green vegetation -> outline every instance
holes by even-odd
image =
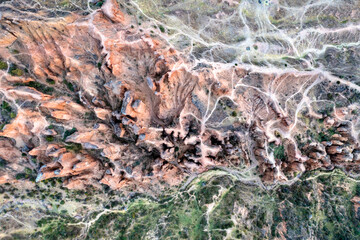
[[[75,92],[75,86],[70,82],[69,82],[65,79],[64,78],[63,82],[67,87],[70,91]]]
[[[331,140],[331,136],[335,134],[336,132],[335,128],[333,127],[329,128],[326,132],[324,131],[319,131],[317,137],[316,135],[316,140],[320,142],[326,141],[330,141]]]
[[[88,111],[90,112],[86,112],[84,115],[85,119],[89,120],[93,120],[97,119],[96,114],[92,111]]]
[[[47,77],[46,82],[52,85],[54,85],[56,83],[55,80],[48,78]]]
[[[274,148],[274,156],[276,159],[285,160],[286,160],[286,158],[285,149],[283,145],[281,145]]]
[[[66,144],[65,147],[68,151],[72,151],[76,153],[80,152],[82,149],[82,145],[77,143],[68,143],[70,144]]]
[[[10,71],[9,71],[12,76],[22,76],[23,74],[23,70],[22,70],[18,68],[12,68],[14,69],[10,68]]]
[[[11,112],[12,109],[8,102],[4,101],[3,101],[1,105],[2,112],[3,111]]]
[[[68,239],[72,239],[80,234],[81,228],[78,226],[73,225],[69,225],[65,219],[46,219],[46,221],[39,221],[38,224],[39,227],[42,227],[39,233],[35,234],[35,236],[41,235],[42,237],[41,239],[57,240]]]
[[[104,2],[104,1],[101,0],[97,2],[96,5],[96,6],[101,7],[102,7],[102,6]]]
[[[351,104],[355,103],[360,102],[360,94],[356,92],[357,93],[354,93],[350,98],[349,96],[348,100],[350,103]]]
[[[275,159],[284,160],[288,159],[287,158],[284,145],[282,145],[276,146],[274,142],[269,143],[268,153],[273,152],[274,154]],[[280,133],[276,132],[275,135],[279,134]],[[280,134],[279,136],[276,137],[280,137]]]
[[[6,62],[2,61],[0,61],[0,70],[6,70],[8,68],[8,64]]]
[[[227,173],[215,170],[205,173],[191,183],[184,191],[180,191],[172,195],[160,195],[158,200],[152,200],[144,196],[140,196],[123,204],[118,201],[112,201],[103,207],[111,210],[107,213],[103,214],[90,227],[85,239],[144,239],[149,236],[160,239],[208,239],[210,234],[212,239],[224,239],[229,231],[235,239],[274,239],[283,234],[286,239],[295,239],[300,236],[305,239],[313,237],[320,239],[360,239],[360,223],[351,200],[354,196],[360,196],[360,183],[352,180],[339,170],[328,172],[316,171],[307,173],[302,176],[301,180],[290,186],[280,185],[275,189],[267,191],[259,187],[243,184]],[[32,236],[41,239],[73,239],[79,237],[82,226],[64,210],[57,215],[38,220],[38,228]],[[56,209],[67,204],[62,195],[50,191],[48,196],[56,202]],[[83,196],[86,192],[80,191],[73,192],[78,202],[82,201],[79,196]],[[95,219],[101,211],[88,215],[88,220]],[[283,233],[281,225],[285,222],[287,231]],[[108,192],[108,197],[110,200],[113,192]],[[206,207],[213,203],[211,210]]]
[[[29,168],[25,167],[24,172],[18,173],[15,175],[15,178],[18,180],[24,179],[27,179],[34,182],[36,178],[36,176],[34,172]]]
[[[19,54],[20,52],[20,51],[16,49],[12,49],[9,51],[13,54]]]
[[[11,119],[15,118],[16,116],[16,112],[15,112],[7,101],[2,101],[0,105],[1,107],[1,113],[2,119],[0,119],[0,130],[2,130],[5,125],[9,123],[10,123]]]
[[[303,239],[315,238],[320,239],[345,239],[354,240],[360,238],[360,222],[351,199],[355,196],[360,196],[360,183],[348,177],[340,170],[329,172],[315,171],[304,174],[299,181],[290,186],[284,185],[278,185],[275,189],[267,191],[257,186],[243,184],[227,173],[217,170],[213,170],[203,174],[182,191],[160,195],[157,200],[150,199],[145,196],[139,196],[125,203],[111,199],[118,194],[112,191],[107,191],[108,204],[103,206],[110,211],[103,214],[90,227],[85,239],[145,239],[149,237],[159,239],[209,239],[209,233],[212,239],[224,239],[229,232],[234,239],[273,239],[278,238],[283,234],[286,239],[298,239],[298,235]],[[37,227],[31,235],[31,239],[75,239],[79,238],[84,225],[70,215],[63,207],[67,205],[70,197],[80,203],[84,201],[88,206],[92,195],[98,194],[97,190],[79,191],[67,191],[66,201],[63,194],[56,191],[57,180],[52,179],[42,182],[52,188],[41,188],[28,192],[25,196],[19,195],[13,188],[5,191],[14,197],[19,198],[51,199],[54,211],[37,221]],[[15,176],[19,179],[23,178],[32,173],[32,169],[25,169],[25,172]],[[95,219],[103,210],[88,215],[87,220]],[[287,231],[282,231],[285,222]],[[5,192],[1,193],[5,199]],[[212,206],[210,211],[207,206]]]
[[[23,75],[24,73],[25,72],[16,65],[15,64],[11,64],[8,73],[9,71],[10,75],[14,76],[18,76],[19,77]]]
[[[17,175],[15,176],[17,180],[21,179],[25,179],[26,178],[26,174],[24,173],[17,173],[19,174],[15,174]]]
[[[5,167],[7,163],[4,159],[0,158],[0,168],[4,168]]]
[[[316,140],[320,142],[326,141],[330,141],[330,138],[326,133],[320,132],[319,133]]]
[[[67,137],[71,135],[76,132],[77,132],[77,129],[75,128],[70,129],[72,130],[66,130],[64,133],[63,140],[65,141]]]
[[[15,86],[26,86],[34,88],[39,91],[45,94],[51,95],[54,91],[54,89],[53,87],[49,87],[44,84],[40,83],[36,81],[29,81],[31,82],[23,83],[16,83]]]
[[[30,175],[34,172],[29,168],[26,167],[24,171],[25,171],[25,174]]]
[[[159,28],[162,33],[165,33],[165,29],[164,26],[160,25],[159,24]]]
[[[333,94],[329,93],[327,95],[327,99],[329,100],[333,100],[334,99]]]
[[[276,19],[271,16],[269,16],[269,19],[271,23],[275,25],[279,25],[283,23],[284,23],[284,19]]]
[[[68,7],[70,5],[70,1],[68,0],[64,0],[60,2],[59,5],[64,7]]]
[[[49,142],[50,142],[54,141],[54,137],[52,136],[45,136],[45,140]]]

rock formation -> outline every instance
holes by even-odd
[[[189,176],[220,167],[230,167],[255,169],[265,184],[290,180],[297,174],[319,168],[331,169],[339,166],[353,173],[359,172],[360,154],[357,113],[349,110],[359,108],[359,102],[354,102],[343,108],[334,106],[324,112],[325,106],[315,106],[318,102],[311,100],[311,96],[321,96],[327,91],[337,92],[337,87],[342,86],[348,89],[350,97],[359,96],[348,85],[323,72],[309,71],[290,72],[286,71],[262,71],[255,67],[230,63],[217,63],[209,64],[193,59],[171,45],[161,36],[164,31],[159,27],[155,32],[139,25],[135,17],[126,12],[126,7],[113,0],[106,0],[102,7],[87,13],[76,11],[53,17],[52,12],[46,9],[34,9],[38,14],[20,10],[21,14],[16,16],[8,4],[1,5],[0,56],[0,93],[2,104],[0,142],[0,157],[4,167],[0,169],[0,183],[17,181],[16,176],[27,168],[37,172],[36,182],[51,178],[62,178],[64,185],[69,188],[83,188],[90,185],[98,187],[104,184],[116,189],[144,191],[178,184]]]

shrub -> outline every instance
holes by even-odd
[[[54,141],[54,137],[52,136],[47,136],[45,137],[46,141],[50,142]]]
[[[46,82],[52,85],[56,84],[54,83],[56,82],[52,79],[48,79],[50,78],[46,79]]]
[[[276,159],[285,160],[286,160],[286,158],[285,149],[283,145],[279,145],[281,146],[277,146],[274,150],[274,156]]]
[[[64,140],[65,141],[67,137],[71,135],[76,132],[77,132],[77,129],[75,128],[70,129],[72,130],[66,130],[64,133],[63,141]]]
[[[160,24],[159,28],[162,33],[166,32],[165,31],[165,28],[161,25]]]
[[[15,68],[10,70],[10,74],[13,76],[22,76],[23,74],[23,70],[22,70],[18,68]]]
[[[6,70],[8,68],[8,64],[6,62],[0,61],[0,70]]]
[[[63,81],[64,83],[70,91],[75,92],[75,88],[73,84],[70,82],[68,82],[65,78]]]

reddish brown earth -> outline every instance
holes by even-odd
[[[6,162],[6,168],[0,168],[0,184],[17,181],[16,176],[27,168],[35,170],[38,174],[38,181],[61,177],[66,187],[79,189],[91,185],[99,187],[104,183],[114,189],[145,191],[179,184],[188,176],[200,173],[216,167],[247,169],[259,174],[265,184],[290,180],[299,173],[318,168],[332,169],[337,165],[353,172],[359,172],[360,152],[358,136],[348,119],[353,116],[350,110],[358,105],[335,109],[329,116],[317,113],[309,107],[305,112],[298,110],[297,104],[307,97],[305,91],[310,85],[325,78],[321,73],[309,72],[265,72],[245,66],[226,64],[201,65],[170,45],[162,38],[159,30],[154,34],[146,30],[141,32],[135,18],[127,13],[113,0],[108,0],[101,8],[85,16],[80,13],[67,14],[62,17],[48,18],[46,10],[33,17],[30,12],[23,20],[8,9],[2,12],[0,36],[0,59],[14,68],[0,70],[0,94],[2,101],[6,101],[16,115],[7,122],[0,133],[0,158]],[[306,131],[327,132],[330,128],[333,134],[317,141],[307,141]],[[304,95],[299,99],[289,99],[285,96],[295,95],[298,90]],[[270,145],[282,152],[285,157],[270,151]],[[322,129],[312,126],[313,121],[320,121]],[[22,74],[10,71],[18,68]],[[336,84],[329,81],[325,87]]]

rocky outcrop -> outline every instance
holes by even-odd
[[[90,12],[63,12],[61,17],[50,17],[52,13],[45,9],[32,15],[24,10],[21,18],[5,7],[2,13],[0,36],[0,60],[10,68],[1,68],[0,89],[3,103],[0,158],[7,167],[0,169],[0,183],[16,181],[16,174],[28,168],[37,173],[36,181],[60,177],[67,188],[83,188],[89,185],[100,187],[102,183],[114,189],[123,189],[143,191],[150,188],[154,190],[178,184],[188,176],[219,167],[245,168],[256,171],[265,183],[290,180],[299,173],[318,168],[342,167],[349,171],[359,172],[360,152],[356,116],[345,107],[330,109],[325,106],[317,106],[310,96],[324,96],[324,89],[331,90],[341,83],[331,83],[319,72],[300,71],[295,74],[291,72],[263,71],[243,65],[202,62],[173,47],[162,37],[163,29],[149,30],[154,28],[146,20],[140,26],[137,18],[126,13],[126,7],[113,0],[106,0],[102,7]],[[353,103],[348,107],[355,109],[359,104]],[[40,20],[45,16],[49,19],[45,22]]]

